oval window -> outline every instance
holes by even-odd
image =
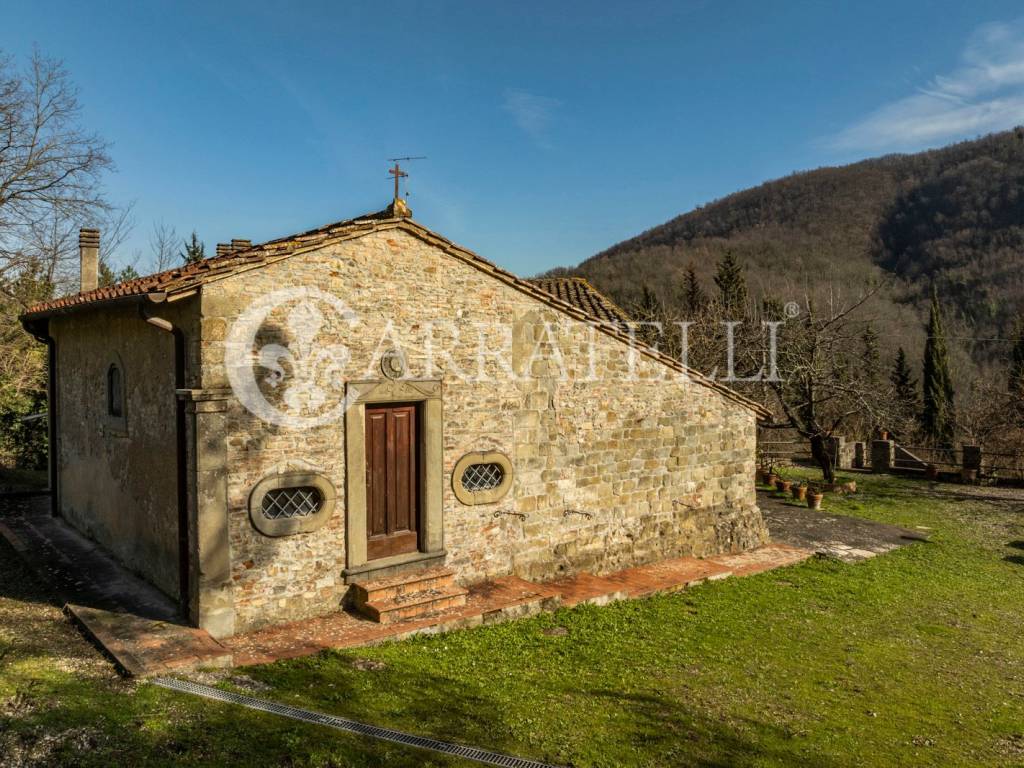
[[[306,517],[318,513],[323,505],[323,495],[318,488],[311,486],[285,487],[268,490],[263,497],[261,509],[262,515],[269,520],[275,520]]]
[[[452,487],[457,499],[466,505],[496,503],[507,494],[512,484],[512,464],[503,453],[492,451],[466,454],[457,462],[452,474]]]
[[[504,469],[500,464],[493,462],[471,464],[464,470],[461,479],[462,486],[465,490],[473,492],[490,490],[499,487],[504,479]]]

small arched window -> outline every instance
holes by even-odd
[[[124,416],[123,388],[123,379],[120,367],[115,363],[109,366],[107,373],[107,412],[110,417],[121,418]]]

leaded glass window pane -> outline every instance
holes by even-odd
[[[271,520],[288,518],[305,517],[314,514],[320,510],[323,500],[321,493],[317,488],[308,486],[273,489],[267,491],[263,498],[261,511],[264,517]]]
[[[496,488],[503,482],[505,474],[501,465],[496,463],[480,463],[468,465],[461,478],[462,485],[465,490],[473,492],[489,490]]]

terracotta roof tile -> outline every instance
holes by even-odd
[[[529,281],[548,293],[576,307],[600,320],[624,328],[631,320],[621,308],[591,285],[584,277],[560,277],[558,278],[533,278]]]
[[[154,274],[37,304],[31,307],[24,313],[24,317],[30,319],[82,306],[109,301],[130,296],[187,291],[197,287],[213,278],[227,275],[247,266],[259,264],[337,235],[372,228],[376,222],[388,219],[388,211],[378,213],[331,224],[323,227],[211,258]]]
[[[336,223],[156,274],[35,305],[20,318],[24,324],[56,314],[132,297],[186,295],[206,283],[332,243],[361,236],[376,231],[399,228],[533,297],[583,321],[594,322],[606,333],[626,343],[635,344],[642,353],[690,377],[694,382],[714,390],[765,418],[771,413],[761,405],[717,382],[707,378],[654,348],[639,343],[627,331],[625,325],[629,320],[624,312],[581,278],[525,280],[437,234],[408,218],[395,218],[390,208],[377,213]]]

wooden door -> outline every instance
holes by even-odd
[[[367,559],[374,559],[418,551],[418,517],[420,504],[417,405],[366,405],[367,536]]]

